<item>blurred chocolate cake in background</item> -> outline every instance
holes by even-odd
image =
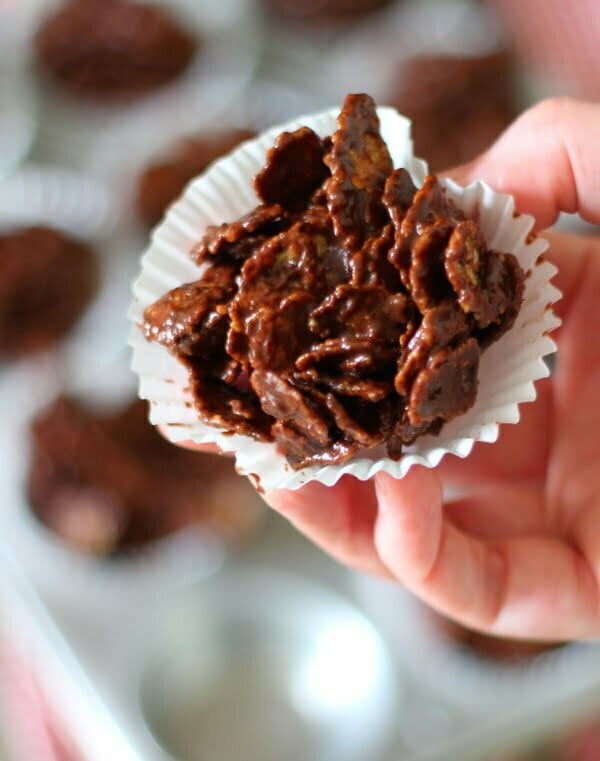
[[[177,77],[188,67],[198,49],[198,42],[171,15],[160,8],[127,0],[69,0],[43,23],[37,33],[35,44],[40,69],[61,88],[73,95],[100,100],[121,100],[139,96],[163,86]]]
[[[275,15],[291,20],[296,21],[332,23],[358,20],[372,12],[393,4],[395,0],[263,0],[263,4],[267,10]]]
[[[184,450],[167,443],[147,420],[146,402],[136,401],[110,414],[100,414],[72,398],[61,397],[40,413],[31,424],[32,452],[27,487],[30,505],[39,519],[65,542],[77,550],[92,555],[107,556],[137,548],[190,525],[199,524],[227,539],[242,538],[255,524],[259,509],[257,499],[249,483],[235,473],[232,459]]]
[[[49,227],[38,226],[7,231],[0,235],[0,358],[20,356],[48,348],[71,329],[93,296],[97,283],[97,265],[94,253],[87,245]]]
[[[432,611],[431,618],[436,628],[446,637],[462,649],[472,652],[479,656],[488,660],[504,663],[512,662],[516,663],[523,662],[545,652],[561,647],[565,643],[559,643],[512,639],[485,634],[468,628]]]
[[[415,142],[415,153],[429,162],[430,171],[434,172],[469,161],[490,145],[518,113],[514,86],[512,58],[507,49],[482,56],[464,57],[445,55],[426,55],[410,58],[399,67],[396,86],[387,95],[386,101],[413,121],[412,135]]]

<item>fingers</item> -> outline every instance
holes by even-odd
[[[507,480],[482,482],[466,495],[454,501],[445,503],[443,509],[445,517],[460,531],[484,540],[503,540],[518,536],[547,534],[554,533],[559,536],[559,526],[550,526],[547,518],[545,498],[543,487],[526,484],[516,484]],[[518,504],[518,509],[513,508]]]
[[[498,441],[492,445],[485,443],[476,443],[470,455],[464,460],[451,455],[444,458],[436,470],[445,485],[456,489],[469,488],[493,480],[525,481],[536,484],[543,483],[546,473],[549,454],[553,438],[553,385],[551,379],[544,379],[536,384],[537,400],[520,406],[521,419],[517,425],[501,425]]]
[[[552,281],[562,293],[562,297],[553,307],[558,316],[564,321],[570,312],[574,303],[578,300],[584,280],[585,273],[589,270],[591,275],[596,268],[600,273],[600,243],[598,239],[584,236],[568,235],[552,232],[545,232],[543,237],[549,241],[550,246],[544,257],[556,265],[558,272]]]
[[[505,636],[558,640],[597,635],[598,594],[594,574],[583,555],[566,543],[551,537],[528,536],[495,541],[485,541],[462,532],[444,516],[439,483],[434,472],[412,469],[404,480],[395,480],[386,474],[376,476],[376,491],[380,506],[375,528],[375,543],[383,561],[395,577],[425,601],[444,614],[474,628]],[[506,510],[521,510],[521,494],[513,494],[514,503],[504,505]]]
[[[451,172],[451,176],[461,184],[467,184],[476,179],[484,179],[497,191],[514,194],[519,211],[532,214],[536,219],[538,228],[542,229],[554,223],[560,211],[580,213],[583,218],[592,223],[600,222],[600,105],[563,98],[556,98],[543,101],[527,111],[510,126],[487,152],[472,162]]]
[[[443,516],[441,487],[435,472],[414,466],[402,480],[396,480],[387,474],[380,473],[375,477],[376,491],[379,502],[379,511],[375,528],[375,543],[382,560],[396,578],[424,600],[439,610],[468,624],[476,626],[493,621],[501,601],[505,575],[504,562],[500,553],[489,549],[482,543],[467,536],[451,525]]]
[[[357,569],[379,575],[389,576],[389,572],[379,558],[375,549],[373,536],[377,509],[377,502],[372,483],[360,481],[350,476],[344,476],[334,487],[327,487],[317,482],[311,482],[298,490],[274,490],[264,495],[268,504],[282,514],[301,532],[337,559]]]

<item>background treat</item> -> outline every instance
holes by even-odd
[[[255,523],[256,502],[249,484],[235,474],[232,462],[216,455],[204,455],[175,448],[168,444],[148,422],[146,404],[138,400],[112,414],[97,414],[73,399],[59,398],[48,408],[40,413],[32,424],[33,451],[28,481],[29,501],[36,515],[65,541],[77,549],[90,554],[105,555],[138,547],[191,524],[201,524],[231,539],[243,534]]]
[[[416,154],[426,158],[433,172],[463,163],[475,157],[493,141],[518,113],[514,95],[512,58],[507,50],[485,56],[462,58],[454,56],[420,56],[409,59],[399,71],[397,88],[389,93],[387,100],[412,120]]]
[[[523,661],[545,652],[562,646],[562,644],[524,640],[518,640],[488,635],[467,628],[432,611],[431,616],[435,625],[446,636],[460,646],[486,658],[496,661]]]
[[[94,294],[97,278],[97,268],[94,254],[88,246],[48,227],[32,227],[0,234],[0,356],[15,356],[45,348],[65,334],[74,324]]]
[[[512,326],[522,302],[524,275],[514,255],[489,250],[476,223],[457,210],[433,175],[417,190],[405,169],[395,169],[380,133],[374,102],[364,94],[347,96],[333,137],[322,140],[306,126],[278,137],[255,181],[255,191],[264,204],[236,222],[211,228],[190,255],[205,267],[199,280],[172,290],[145,311],[145,337],[161,342],[189,366],[198,415],[204,423],[278,444],[293,468],[345,461],[361,449],[386,444],[389,457],[399,458],[402,448],[426,432],[438,432],[443,423],[467,411],[475,403],[480,352]]]
[[[358,19],[367,14],[391,4],[395,0],[262,0],[268,10],[287,18],[297,20],[330,22],[335,21],[344,21]]]
[[[189,181],[206,169],[209,164],[218,157],[227,153],[243,141],[252,138],[255,133],[250,130],[232,129],[220,132],[208,133],[180,141],[165,158],[148,167],[140,177],[138,182],[136,203],[139,217],[149,226],[157,224],[170,204],[177,199]]]
[[[40,67],[58,84],[72,94],[101,99],[122,99],[140,95],[153,90],[171,81],[186,69],[196,52],[197,42],[166,13],[159,8],[125,0],[70,0],[41,26],[36,37],[37,54]]]

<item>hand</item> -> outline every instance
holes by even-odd
[[[402,481],[383,473],[366,483],[345,476],[334,488],[311,482],[298,491],[276,490],[265,495],[268,503],[335,558],[351,566],[398,580],[437,610],[473,628],[504,636],[557,640],[591,637],[600,635],[600,240],[553,235],[548,256],[560,269],[555,281],[564,296],[557,309],[564,323],[555,336],[559,346],[558,365],[553,378],[539,382],[537,401],[523,406],[520,424],[503,426],[497,444],[477,444],[466,461],[448,455],[435,471],[414,466]],[[547,100],[519,118],[484,156],[450,174],[463,185],[480,177],[497,190],[514,194],[519,211],[534,214],[541,229],[553,224],[559,211],[578,212],[590,222],[600,223],[600,106],[567,100]]]

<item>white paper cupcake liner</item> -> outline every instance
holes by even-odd
[[[96,241],[108,237],[113,231],[117,222],[117,211],[106,190],[101,184],[81,174],[49,166],[31,165],[24,166],[14,174],[0,182],[0,229],[7,229],[18,226],[41,224],[56,228],[64,232],[89,241]]]
[[[201,110],[204,121],[214,118],[236,99],[254,74],[260,50],[259,32],[249,4],[243,0],[221,0],[217,4],[211,0],[147,0],[154,5],[161,6],[181,21],[184,27],[198,33],[200,41],[198,52],[188,69],[172,82],[127,104],[94,103],[93,99],[79,98],[63,93],[59,85],[47,81],[40,70],[38,78],[43,119],[41,124],[38,149],[41,154],[78,169],[86,170],[98,144],[110,139],[113,131],[118,132],[128,124],[133,124],[142,137],[148,122],[152,123],[160,113],[166,119],[175,115],[185,121],[187,110]],[[60,4],[61,0],[36,0],[38,9],[35,23],[30,23],[32,37],[41,23]],[[113,152],[119,153],[118,144],[113,141]]]
[[[201,237],[207,225],[235,220],[256,206],[257,200],[250,181],[263,164],[266,152],[280,132],[307,125],[324,137],[336,129],[337,108],[274,128],[237,149],[191,183],[153,235],[153,240],[142,260],[142,271],[134,286],[134,300],[129,314],[133,324],[129,342],[133,349],[132,367],[140,376],[140,395],[151,402],[151,422],[162,426],[170,441],[214,442],[224,450],[235,453],[239,473],[257,475],[264,490],[283,488],[295,489],[314,479],[331,486],[346,472],[364,481],[382,470],[400,479],[414,463],[434,468],[448,452],[463,458],[469,454],[475,441],[495,442],[500,423],[516,423],[519,419],[518,404],[536,399],[534,381],[549,375],[542,357],[556,349],[548,334],[560,323],[549,308],[561,295],[550,281],[556,269],[539,258],[548,245],[544,240],[529,235],[534,222],[531,216],[515,214],[513,198],[496,192],[480,181],[463,189],[451,181],[442,181],[450,198],[468,214],[477,214],[481,228],[490,247],[514,253],[527,274],[524,303],[514,327],[482,355],[479,373],[479,390],[474,408],[444,426],[439,436],[421,436],[396,462],[387,457],[383,448],[366,452],[341,465],[311,466],[295,472],[274,444],[255,441],[243,435],[231,435],[199,422],[194,409],[186,368],[161,345],[147,342],[140,327],[145,308],[175,286],[198,279],[199,270],[187,254]],[[427,171],[425,163],[413,156],[409,121],[390,108],[380,108],[381,131],[396,167],[406,167],[419,187]]]
[[[365,575],[356,575],[356,592],[362,607],[385,637],[396,660],[419,684],[457,711],[462,711],[472,716],[505,716],[528,710],[541,699],[548,700],[554,694],[558,699],[566,688],[575,690],[577,685],[586,684],[590,676],[598,673],[600,662],[600,646],[596,643],[574,643],[515,662],[498,662],[472,652],[456,643],[436,626],[433,613],[422,602],[396,583],[373,578]]]

